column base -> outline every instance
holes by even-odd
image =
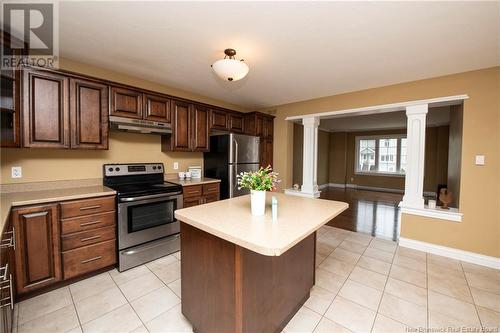
[[[292,189],[294,188],[284,189],[284,193],[288,195],[293,195],[302,197],[313,198],[319,198],[321,193],[320,191],[316,191],[311,193],[309,192],[305,192],[298,190]]]

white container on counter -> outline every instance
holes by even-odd
[[[191,174],[191,178],[195,179],[199,179],[202,178],[202,170],[201,166],[190,166],[189,165],[188,170]]]

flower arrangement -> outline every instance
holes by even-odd
[[[261,167],[258,171],[250,172],[242,172],[237,176],[238,180],[239,189],[246,189],[260,191],[271,191],[275,190],[277,185],[280,181],[278,178],[278,174],[272,170],[271,166],[267,166],[265,169]]]

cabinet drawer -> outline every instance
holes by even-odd
[[[183,189],[183,197],[186,198],[194,197],[198,197],[202,195],[202,185],[192,185],[190,186],[185,186]]]
[[[115,239],[72,250],[62,253],[64,273],[64,279],[67,279],[103,268],[112,265],[116,263],[116,252]]]
[[[192,198],[184,199],[183,204],[183,208],[186,208],[196,206],[200,204],[200,198],[198,197],[194,197],[196,198]]]
[[[67,218],[81,216],[98,213],[111,211],[115,210],[115,200],[114,196],[112,197],[103,197],[92,199],[87,199],[74,201],[64,202],[60,204],[61,208],[61,218]]]
[[[209,184],[204,184],[203,187],[203,195],[218,194],[219,192],[219,183],[211,183]]]
[[[62,237],[62,251],[66,251],[93,244],[113,239],[115,238],[115,226],[110,226],[108,227],[100,228],[92,230],[80,232]]]
[[[217,193],[218,194],[214,194],[208,195],[206,196],[204,202],[205,203],[215,202],[219,200],[219,194]]]
[[[61,221],[61,234],[64,235],[72,233],[84,231],[92,229],[99,228],[107,226],[112,226],[116,225],[115,218],[115,212],[111,211],[106,213],[96,214],[80,217],[64,220]]]

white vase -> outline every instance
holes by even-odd
[[[265,214],[266,195],[266,191],[252,190],[251,191],[251,211],[252,215],[257,216],[261,216]]]

